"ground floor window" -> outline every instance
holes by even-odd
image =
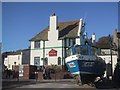
[[[58,65],[61,65],[61,57],[58,57]]]
[[[34,65],[36,66],[40,66],[40,57],[34,57]]]

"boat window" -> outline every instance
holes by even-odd
[[[76,46],[75,49],[76,54],[87,55],[88,55],[88,47],[86,46]]]
[[[81,55],[88,55],[88,47],[87,46],[83,46],[82,48],[81,46]]]
[[[96,55],[97,54],[96,49],[97,48],[91,47],[91,55]]]
[[[75,48],[75,52],[76,54],[80,54],[80,50],[81,52],[80,47],[81,46],[76,46]]]
[[[95,48],[97,47],[93,47],[91,46],[90,48],[86,45],[81,46],[83,45],[80,46],[80,45],[76,46],[75,45],[74,51],[75,49],[75,54],[87,55],[91,54],[89,55],[96,55],[100,54],[100,49]],[[89,49],[89,50],[88,51],[88,49]]]
[[[100,55],[101,54],[101,50],[99,48],[91,47],[91,55]]]

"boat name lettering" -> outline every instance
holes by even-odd
[[[84,62],[83,65],[85,67],[92,67],[94,63],[95,62]]]
[[[73,68],[77,66],[73,63],[75,62],[72,62],[67,64],[70,66],[68,67]]]

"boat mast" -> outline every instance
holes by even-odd
[[[81,17],[79,24],[79,28],[80,40],[80,45],[84,45],[84,38],[83,33],[84,35],[83,23],[83,19]]]
[[[82,18],[81,17],[79,24],[79,31],[80,41],[80,45],[85,45],[85,37],[87,37],[87,32],[85,32],[84,26],[85,28],[85,23],[84,23]]]

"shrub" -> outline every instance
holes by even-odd
[[[50,71],[52,71],[50,72],[54,74],[60,72],[61,72],[61,68],[56,65],[53,65],[52,63],[51,67]]]

